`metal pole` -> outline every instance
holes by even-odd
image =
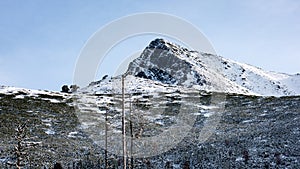
[[[126,145],[127,147],[126,142],[126,127],[125,129],[126,125],[125,127],[126,120],[125,122],[126,118],[125,120],[125,92],[124,81],[125,77],[126,76],[122,75],[122,121],[123,137],[123,168],[126,169],[126,164],[127,166],[126,159]]]
[[[108,135],[107,134],[108,126],[107,122],[108,124],[108,117],[107,116],[108,110],[106,110],[105,117],[105,168],[107,169],[108,167],[108,158],[107,160],[108,156],[108,150],[107,152],[108,144],[107,145],[108,138],[107,140]]]
[[[130,150],[130,162],[131,160],[130,164],[131,162],[131,166],[130,168],[132,169],[133,167],[133,158],[132,154],[133,148],[133,132],[132,117],[132,105],[131,94],[130,96],[130,108],[129,112],[130,120],[130,133],[131,137]]]

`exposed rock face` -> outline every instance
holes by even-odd
[[[187,87],[190,87],[194,85],[204,86],[205,85],[210,85],[210,82],[205,79],[207,79],[206,74],[209,72],[203,71],[199,71],[194,67],[205,67],[199,62],[192,62],[194,58],[189,58],[195,56],[195,53],[190,52],[187,48],[182,48],[174,44],[167,42],[162,39],[157,39],[152,41],[139,58],[135,59],[129,66],[127,74],[134,75],[140,77],[149,79],[159,81],[166,84],[183,85]]]

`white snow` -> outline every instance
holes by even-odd
[[[215,112],[206,112],[208,113],[204,113],[203,116],[208,118],[209,117],[215,114]]]
[[[52,103],[61,103],[61,101],[60,100],[47,98],[43,98],[42,100],[47,100],[51,102]]]
[[[26,97],[23,95],[18,95],[14,97],[17,99],[24,99]]]
[[[68,135],[68,137],[72,138],[76,138],[76,135],[79,133],[76,131],[74,132],[70,132]]]
[[[198,112],[192,114],[196,116],[202,115],[202,113]]]
[[[81,122],[81,127],[82,129],[86,129],[90,127],[91,126],[93,126],[99,124],[96,122]]]
[[[24,145],[25,144],[29,146],[33,146],[40,145],[42,144],[42,141],[24,141]]]
[[[46,128],[45,133],[49,135],[54,135],[55,133],[55,131],[51,129],[47,129]]]
[[[289,76],[288,76],[284,78],[280,79],[280,82],[286,86],[287,86],[287,88],[294,92],[295,95],[300,95],[300,74],[295,75]]]
[[[251,120],[245,120],[241,122],[243,123],[250,123],[254,121],[253,119],[249,119]]]
[[[235,161],[243,161],[244,160],[243,157],[238,157],[238,159],[237,157]]]

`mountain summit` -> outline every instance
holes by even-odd
[[[127,80],[130,84],[129,86],[130,90],[134,90],[134,88],[144,88],[145,90],[151,88],[160,88],[159,86],[177,87],[184,88],[189,88],[207,91],[253,95],[279,96],[288,95],[300,95],[300,75],[288,75],[288,74],[266,71],[251,65],[240,63],[215,55],[197,51],[193,51],[162,39],[155,39],[145,48],[141,55],[130,63],[126,72]],[[100,92],[104,87],[107,91],[107,85],[120,80],[120,77],[115,77],[110,80],[105,82],[101,81],[91,84],[98,84],[96,86],[91,85],[87,88]]]

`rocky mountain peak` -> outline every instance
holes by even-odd
[[[195,73],[192,62],[188,59],[191,54],[188,50],[172,43],[166,41],[162,39],[155,39],[147,46],[143,52],[140,57],[131,62],[128,68],[127,73],[128,74],[147,79],[159,81],[166,84],[184,85],[184,83],[191,79],[188,78],[195,78],[186,86],[191,86],[191,84],[195,84],[202,85],[205,81],[204,76]],[[199,78],[202,77],[202,79]]]
[[[181,54],[189,52],[192,52],[188,50],[188,49],[178,45],[178,44],[173,43],[161,38],[158,38],[154,40],[150,42],[150,43],[146,48],[146,49],[155,50],[153,49],[159,50],[163,50],[170,51],[174,53]],[[194,50],[193,52],[195,52]]]
[[[125,75],[130,87],[130,91],[134,92],[138,90],[148,91],[157,90],[161,91],[172,88],[193,89],[211,92],[234,93],[250,95],[279,96],[288,95],[300,95],[300,75],[289,75],[284,73],[270,72],[257,67],[227,59],[217,55],[197,51],[193,51],[162,39],[155,39],[146,47],[139,57],[130,62]],[[117,76],[107,80],[101,80],[90,85],[84,90],[94,92],[108,92],[114,90],[114,92],[119,92],[118,88],[106,87],[118,85],[121,76]]]
[[[294,89],[295,84],[294,82],[300,79],[286,74],[266,71],[256,67],[226,59],[220,56],[199,52],[201,51],[191,51],[186,48],[180,46],[162,39],[155,39],[145,48],[141,55],[130,63],[126,73],[127,75],[131,75],[136,77],[160,82],[164,84],[175,85],[201,90],[212,91],[248,94],[271,95],[289,95],[299,93],[298,89]]]
[[[150,42],[149,46],[146,48],[152,49],[156,48],[160,49],[164,49],[167,50],[168,46],[166,44],[167,42],[163,39],[157,38],[159,39],[156,39]]]

